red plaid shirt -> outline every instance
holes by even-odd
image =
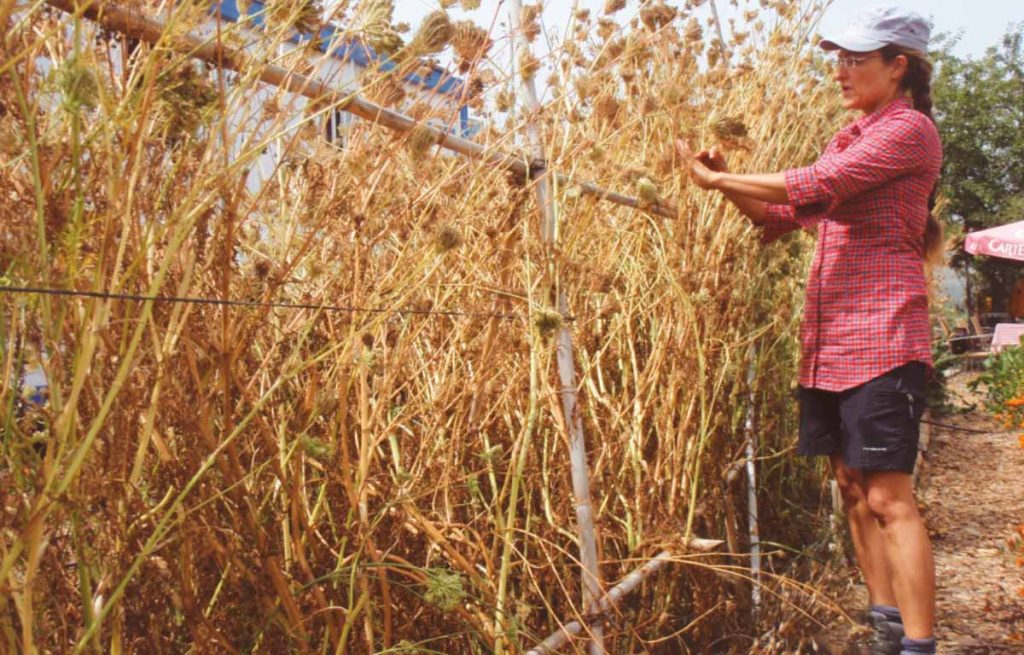
[[[834,392],[852,388],[914,359],[933,368],[926,282],[924,272],[924,230],[929,213],[928,200],[939,176],[942,154],[938,132],[930,119],[914,109],[908,99],[900,99],[838,131],[817,163],[785,172],[789,205],[769,204],[763,237],[767,242],[800,227],[817,229],[817,246],[806,289],[804,315],[800,333],[802,350],[800,385]]]

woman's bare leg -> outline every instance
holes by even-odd
[[[841,492],[848,521],[857,561],[869,593],[869,602],[873,605],[897,606],[897,597],[894,592],[892,576],[890,570],[890,560],[882,528],[868,504],[868,495],[863,476],[860,471],[847,467],[840,455],[833,455],[831,459],[832,468]]]
[[[911,474],[899,472],[872,472],[865,475],[868,509],[880,524],[891,574],[892,589],[901,613],[906,637],[913,639],[927,639],[933,637],[935,606],[935,576],[933,554],[924,522],[917,509]]]

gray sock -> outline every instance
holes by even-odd
[[[877,605],[873,604],[869,606],[869,613],[876,613],[889,622],[902,623],[902,618],[899,609],[896,607],[885,605]]]
[[[902,652],[901,655],[935,655],[937,646],[935,638],[923,639],[911,639],[904,636],[901,641]]]

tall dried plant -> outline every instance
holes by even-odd
[[[796,355],[794,336],[808,239],[798,235],[764,248],[754,230],[717,197],[689,190],[671,148],[675,137],[743,144],[731,156],[734,169],[777,169],[810,161],[840,117],[807,43],[821,7],[786,1],[752,14],[724,60],[703,42],[701,7],[673,11],[655,2],[634,26],[615,23],[620,3],[609,2],[606,17],[579,13],[564,43],[530,66],[553,79],[541,113],[549,169],[680,208],[675,220],[610,205],[558,184],[558,247],[543,245],[530,183],[478,162],[438,154],[431,142],[358,122],[342,151],[321,140],[327,108],[260,86],[253,72],[230,74],[32,4],[4,17],[0,69],[0,270],[4,284],[79,290],[331,305],[336,309],[241,307],[0,293],[0,430],[0,641],[9,652],[491,652],[497,640],[523,649],[579,613],[577,543],[552,335],[566,319],[577,343],[580,409],[587,434],[603,578],[614,581],[660,548],[676,548],[679,564],[653,582],[605,635],[614,650],[744,648],[767,627],[749,624],[734,586],[745,561],[686,555],[688,536],[723,537],[739,498],[722,477],[742,456],[749,343],[759,342],[754,398],[763,452],[764,538],[806,540],[813,520],[793,498],[816,493],[807,467],[782,456],[792,433],[790,390]],[[253,66],[284,60],[301,72],[311,65],[281,51],[296,23],[290,18],[252,35],[225,24],[221,39],[249,46]],[[366,0],[358,5],[351,34],[397,51],[390,3]],[[477,138],[489,148],[516,153],[518,125],[495,112]],[[171,35],[196,27],[201,11],[131,5],[168,23]],[[21,374],[38,364],[50,383],[47,403],[30,401]],[[544,272],[554,261],[570,317],[552,311]],[[268,147],[280,154],[260,185],[252,176]],[[766,603],[800,594],[778,582]],[[429,51],[470,32],[456,24]],[[463,56],[499,37],[474,35]],[[361,81],[370,94],[382,83],[371,74]],[[495,622],[502,569],[503,621]]]

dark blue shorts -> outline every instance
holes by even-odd
[[[920,419],[924,410],[928,367],[922,362],[912,361],[853,388],[840,392],[800,387],[800,431],[797,453],[806,456],[827,456],[841,454],[847,467],[865,471],[894,471],[913,472],[917,457]]]

